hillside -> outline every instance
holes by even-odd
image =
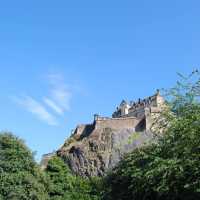
[[[95,114],[94,121],[90,124],[78,125],[74,132],[69,139],[67,139],[61,148],[56,151],[57,156],[61,157],[74,173],[84,177],[97,176],[102,176],[116,165],[121,159],[123,155],[137,148],[142,146],[146,143],[148,143],[152,140],[154,133],[152,130],[152,124],[159,114],[164,100],[160,95],[158,91],[156,94],[143,100],[139,99],[138,102],[132,102],[128,103],[123,100],[121,104],[113,114],[111,118],[101,117]],[[43,158],[43,165],[45,165],[50,157],[49,154]]]

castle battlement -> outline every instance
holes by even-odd
[[[162,111],[165,107],[164,99],[160,94],[158,90],[155,95],[143,99],[139,99],[136,103],[132,101],[128,103],[125,101],[122,102],[113,114],[112,117],[106,117],[95,114],[92,122],[88,124],[79,124],[72,132],[71,137],[66,140],[63,146],[56,151],[56,155],[64,159],[66,163],[75,174],[86,177],[99,176],[103,176],[108,170],[112,170],[119,162],[123,156],[123,155],[143,146],[154,139],[154,133],[157,134],[163,132],[159,125],[163,122]],[[52,155],[48,153],[43,159],[42,165],[44,169]]]
[[[121,103],[117,108],[115,112],[112,115],[113,118],[130,117],[139,117],[143,116],[145,112],[145,108],[147,108],[151,110],[159,110],[159,109],[164,103],[164,99],[160,94],[159,90],[157,90],[156,94],[152,96],[148,97],[144,99],[138,99],[138,101],[134,102],[135,101],[130,101],[129,103],[124,100]]]
[[[127,103],[124,99],[114,113],[113,112],[112,117],[103,117],[97,114],[94,115],[94,119],[93,123],[89,124],[81,124],[76,127],[75,131],[73,131],[72,135],[82,136],[86,135],[94,130],[106,128],[116,129],[120,130],[121,129],[126,129],[141,130],[139,131],[145,130],[149,130],[151,126],[152,122],[152,119],[153,115],[156,115],[161,112],[162,108],[162,105],[164,105],[164,99],[160,94],[158,90],[155,95],[148,97],[144,99],[140,99],[136,102],[131,101],[130,103]]]

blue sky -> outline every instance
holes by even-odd
[[[70,134],[71,130],[75,128],[77,124],[91,122],[95,112],[109,117],[117,105],[123,99],[131,100],[150,95],[158,88],[167,88],[175,84],[177,77],[176,72],[188,73],[199,66],[200,40],[200,14],[199,10],[200,4],[199,0],[170,0],[166,1],[154,0],[129,0],[120,1],[108,0],[95,1],[84,0],[69,1],[63,0],[56,1],[50,0],[40,0],[24,1],[2,1],[0,8],[0,95],[0,130],[8,130],[23,138],[31,149],[37,152],[37,160],[44,154],[58,148]]]

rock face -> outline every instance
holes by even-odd
[[[127,105],[124,101],[121,104],[114,113],[112,118],[107,118],[96,115],[95,116],[93,124],[79,125],[69,139],[67,139],[62,147],[56,152],[57,156],[61,157],[73,172],[84,177],[97,176],[102,176],[116,165],[120,160],[124,154],[132,151],[150,141],[154,135],[151,128],[154,120],[160,113],[160,102],[164,102],[158,92],[156,95],[148,98],[148,101],[144,100],[139,100],[139,102]]]
[[[42,157],[42,159],[40,165],[42,170],[44,170],[46,167],[50,159],[54,156],[56,156],[56,152],[51,152],[53,153],[44,154]]]
[[[65,145],[60,149],[58,150],[57,154],[62,157],[73,171],[78,174],[82,176],[103,176],[108,170],[113,168],[120,160],[122,156],[126,153],[131,151],[136,148],[139,147],[152,138],[152,133],[144,131],[142,132],[136,132],[132,129],[128,128],[124,129],[98,128],[100,129],[95,129],[86,137],[84,137],[73,142],[71,144]]]

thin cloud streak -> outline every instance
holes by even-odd
[[[62,115],[64,113],[62,109],[62,108],[59,107],[54,101],[49,98],[45,97],[43,100],[46,105],[47,105],[58,114]]]
[[[64,113],[66,111],[70,110],[70,102],[72,97],[72,93],[67,84],[65,83],[64,78],[61,73],[52,73],[47,75],[48,80],[50,85],[49,97],[47,98],[52,102],[50,103],[49,101],[45,103],[52,108],[54,107],[54,110],[60,111],[58,112],[56,112],[61,114]],[[54,105],[52,103],[53,101]],[[63,112],[60,112],[61,111]]]
[[[43,121],[52,126],[54,126],[58,125],[57,121],[53,115],[49,113],[46,109],[41,103],[29,96],[25,96],[21,98],[15,98],[15,101],[20,105],[26,110],[33,114],[39,119],[42,121]]]
[[[48,86],[47,95],[40,97],[39,101],[38,101],[31,96],[27,95],[20,97],[16,97],[15,96],[14,101],[20,105],[27,111],[31,113],[40,120],[52,126],[54,126],[58,125],[58,117],[56,114],[63,116],[69,109],[70,111],[70,104],[72,96],[72,92],[68,84],[66,84],[65,80],[62,74],[60,73],[50,73],[52,74],[47,74],[47,82]]]
[[[67,89],[63,87],[63,84],[62,86],[55,88],[51,90],[51,96],[54,100],[54,101],[58,103],[58,104],[63,110],[64,111],[62,112],[67,111],[71,108],[70,107],[71,93]]]

